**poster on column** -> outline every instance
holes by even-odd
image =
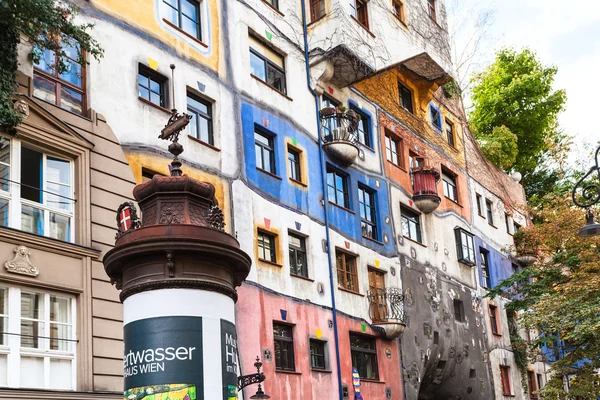
[[[223,400],[237,400],[237,378],[238,374],[237,355],[237,341],[235,325],[229,321],[221,319],[221,343],[222,365]]]
[[[125,345],[124,362],[124,400],[204,400],[203,372],[202,317],[170,316],[145,319],[131,322],[124,326],[124,341]]]

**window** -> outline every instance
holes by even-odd
[[[336,137],[336,130],[338,127],[338,118],[328,118],[323,121],[322,127],[323,133],[323,137],[325,141],[330,141],[332,137]],[[341,104],[333,99],[327,96],[323,95],[321,103],[322,103],[322,108],[331,108],[335,109]]]
[[[377,380],[379,379],[378,370],[378,364],[376,346],[376,340],[373,338],[361,335],[354,334],[350,333],[350,343],[352,363],[352,367],[357,369],[361,379],[368,379]]]
[[[73,241],[72,235],[74,215],[73,162],[69,160],[39,151],[16,139],[10,139],[0,136],[0,225],[14,228],[64,241]]]
[[[412,93],[410,89],[409,89],[401,83],[399,81],[398,85],[399,91],[400,103],[401,107],[402,107],[412,114],[414,113],[413,110],[413,104]]]
[[[283,324],[274,323],[273,325],[275,366],[277,370],[295,371],[294,352],[292,326]]]
[[[482,285],[486,288],[492,288],[490,272],[489,261],[489,252],[480,247],[480,259],[482,275]]]
[[[462,301],[458,299],[454,299],[453,301],[454,313],[455,320],[458,322],[463,322],[465,321],[464,314],[464,306],[463,301]]]
[[[138,73],[138,94],[140,98],[148,101],[158,106],[166,108],[167,106],[167,99],[166,86],[167,78],[159,74],[155,71],[141,64],[140,63]]]
[[[155,172],[145,168],[142,168],[142,182],[140,183],[144,183],[152,180],[155,175],[162,176],[164,176],[162,174],[158,173]]]
[[[442,180],[444,195],[447,198],[453,201],[458,203],[458,194],[456,180],[456,175],[442,167]]]
[[[455,147],[455,146],[454,125],[447,119],[445,121],[446,125],[446,129],[447,141],[450,146]]]
[[[410,163],[410,169],[417,168],[423,168],[424,166],[424,158],[419,156],[418,154],[414,153],[411,151],[409,151]]]
[[[66,56],[63,60],[66,67],[65,71],[61,73],[58,63],[58,58],[53,50],[43,50],[39,62],[34,64],[34,72],[33,81],[34,86],[33,95],[38,98],[53,104],[73,113],[82,114],[86,113],[85,98],[85,68],[78,62],[81,49],[77,43],[73,44],[68,43],[67,39],[61,39],[61,48],[64,52]]]
[[[486,210],[488,223],[493,226],[494,225],[493,216],[493,204],[490,200],[486,199],[485,204],[486,202]]]
[[[481,195],[477,193],[476,195],[476,199],[478,215],[483,216],[482,207],[482,197]]]
[[[189,123],[190,135],[202,141],[211,145],[214,145],[212,118],[212,104],[209,102],[198,97],[188,93],[187,98],[187,108],[188,114],[192,116],[192,118]]]
[[[457,246],[458,261],[464,263],[468,265],[475,265],[475,256],[473,235],[461,228],[456,228],[455,231]]]
[[[392,6],[394,15],[398,18],[401,22],[406,23],[405,14],[405,9],[404,2],[401,0],[392,0]]]
[[[264,171],[274,174],[276,173],[275,164],[275,158],[273,142],[273,137],[255,128],[255,145],[256,167]]]
[[[295,150],[288,146],[288,154],[289,174],[289,178],[293,180],[298,182],[302,182],[301,168],[300,161],[300,152]]]
[[[75,300],[69,297],[12,287],[0,287],[0,331],[14,333],[10,335],[0,335],[0,386],[7,386],[24,388],[75,390],[75,350],[76,336],[74,320]]]
[[[430,18],[435,22],[437,22],[436,15],[436,7],[435,0],[427,0],[428,4],[428,13]]]
[[[528,377],[529,395],[530,400],[537,400],[538,396],[534,393],[539,389],[536,385],[536,376],[535,372],[527,370]]]
[[[306,246],[305,242],[305,238],[291,233],[288,234],[289,246],[290,270],[291,274],[300,276],[304,277],[308,277],[307,262]]]
[[[272,50],[253,36],[249,36],[250,44],[249,53],[250,51],[250,60],[251,72],[253,76],[261,80],[280,92],[286,94],[286,82],[284,61],[284,57]]]
[[[509,214],[505,212],[504,217],[505,215],[505,222],[506,232],[510,234],[510,219]]]
[[[402,139],[393,136],[392,133],[387,130],[386,129],[385,133],[386,159],[393,164],[401,167],[404,163],[403,156]]]
[[[372,147],[371,145],[370,132],[370,117],[366,114],[358,109],[357,107],[351,106],[350,108],[356,113],[359,118],[358,125],[357,133],[358,141],[362,144],[368,147]]]
[[[537,386],[538,390],[543,388],[542,374],[538,374],[540,373],[536,374],[537,378]]]
[[[491,325],[491,329],[492,333],[496,335],[500,335],[499,325],[498,324],[497,307],[492,305],[489,306],[489,310]]]
[[[309,339],[310,351],[310,358],[311,368],[315,369],[326,370],[325,347],[325,342],[320,340],[314,339]]]
[[[351,14],[356,20],[368,30],[369,28],[368,15],[367,4],[366,0],[350,0]]]
[[[279,9],[279,0],[264,0],[265,2],[269,4],[273,7],[277,9]]]
[[[513,221],[513,232],[516,233],[521,229],[521,225]]]
[[[277,262],[276,257],[275,236],[267,233],[263,231],[259,231],[257,236],[258,256],[260,260],[276,263]]]
[[[365,187],[359,185],[358,191],[359,197],[359,209],[361,221],[361,226],[362,236],[375,240],[378,240],[378,234],[377,219],[375,199],[375,193],[371,190]]]
[[[325,16],[325,0],[310,0],[310,5],[311,21],[315,21]]]
[[[436,130],[440,132],[442,131],[442,122],[441,113],[438,107],[437,108],[434,104],[430,104],[430,113],[431,123]]]
[[[188,35],[195,39],[202,40],[201,24],[200,17],[200,6],[199,2],[192,0],[162,0],[161,5],[161,14],[166,22],[178,28]]]
[[[338,284],[341,288],[358,293],[359,290],[358,285],[358,280],[356,262],[356,257],[341,251],[336,251],[336,260]]]
[[[369,291],[370,315],[373,322],[378,321],[388,321],[388,307],[385,288],[385,273],[374,269],[368,268]]]
[[[401,210],[402,232],[403,236],[415,241],[422,243],[421,231],[420,222],[420,215],[417,213],[406,207],[401,205]]]
[[[327,171],[327,175],[328,197],[329,201],[338,205],[345,208],[349,208],[348,187],[348,177],[335,170],[328,168]]]
[[[508,366],[500,366],[502,389],[503,395],[507,395],[510,396],[511,394],[510,379],[510,367]]]

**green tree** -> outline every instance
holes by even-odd
[[[18,65],[18,46],[22,41],[32,46],[32,51],[29,56],[32,61],[38,61],[44,50],[54,51],[58,58],[57,67],[62,73],[67,68],[66,55],[60,44],[79,47],[79,62],[84,63],[83,51],[97,59],[102,58],[102,50],[99,44],[92,38],[88,32],[93,26],[92,24],[78,24],[73,20],[79,11],[77,7],[67,2],[58,2],[54,0],[0,0],[0,67],[0,127],[13,127],[21,123],[21,116],[13,110],[13,104],[9,97],[16,91],[16,73]]]
[[[469,116],[473,132],[484,153],[501,168],[507,171],[519,171],[523,176],[523,183],[528,194],[537,187],[544,187],[543,183],[538,182],[540,165],[544,165],[544,169],[548,168],[546,159],[561,155],[569,141],[558,127],[557,119],[565,104],[566,94],[564,90],[552,90],[557,68],[542,65],[535,53],[527,49],[519,51],[512,49],[503,49],[497,53],[495,61],[483,72],[475,76],[472,92],[473,109]],[[552,178],[556,174],[543,174],[542,179]],[[497,136],[499,127],[504,127],[501,136]]]

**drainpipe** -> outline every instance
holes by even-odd
[[[337,371],[338,391],[339,399],[343,400],[341,368],[339,346],[337,320],[337,313],[335,297],[335,287],[333,277],[333,270],[331,249],[328,206],[328,202],[326,186],[326,174],[324,154],[322,145],[321,134],[321,127],[319,107],[319,96],[311,87],[311,81],[308,48],[305,0],[301,0],[304,46],[305,62],[307,85],[308,89],[315,99],[315,111],[317,123],[319,154],[324,203],[324,217],[326,237],[330,287],[332,306],[332,313]]]

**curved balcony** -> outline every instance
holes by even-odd
[[[419,167],[415,168],[412,168],[411,172],[413,183],[413,199],[416,207],[423,213],[430,213],[437,209],[441,200],[437,191],[437,183],[440,178],[440,174],[437,169],[428,167]]]
[[[321,110],[320,113],[322,132],[323,149],[342,166],[346,167],[354,163],[359,153],[359,149],[356,143],[358,139],[357,132],[359,118],[353,110],[345,111],[332,107],[328,107]]]
[[[379,328],[387,339],[394,339],[402,334],[406,326],[406,315],[404,309],[404,296],[401,289],[397,288],[386,288],[382,289],[368,290],[367,295],[369,303],[369,311],[370,317],[374,326]]]

